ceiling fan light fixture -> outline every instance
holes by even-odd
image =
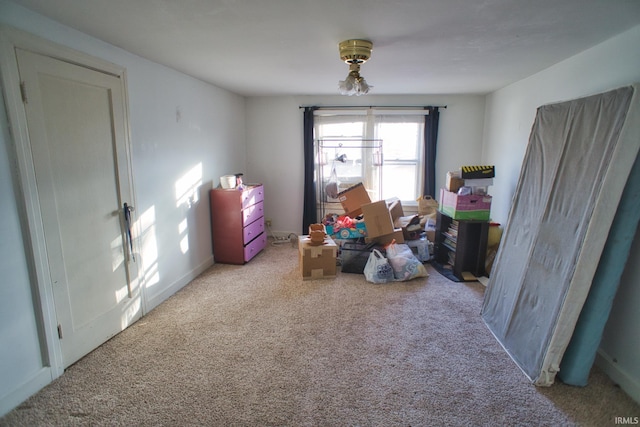
[[[372,88],[360,74],[360,65],[370,59],[373,45],[371,41],[356,39],[351,39],[339,43],[339,49],[340,57],[345,63],[349,64],[349,73],[345,80],[339,81],[339,90],[342,95],[354,95],[359,96],[367,93]]]
[[[361,64],[366,62],[371,56],[373,43],[367,40],[353,39],[346,40],[339,43],[339,51],[341,59],[348,64],[357,63]]]

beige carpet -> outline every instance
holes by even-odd
[[[270,247],[245,266],[215,265],[148,315],[68,369],[64,375],[0,420],[0,425],[242,426],[408,426],[585,425],[602,426],[615,425],[615,416],[640,416],[640,407],[595,368],[588,387],[580,388],[557,384],[545,390],[532,386],[490,333],[479,316],[484,287],[477,283],[453,283],[429,268],[430,278],[383,285],[368,284],[361,275],[338,273],[337,279],[305,281],[299,279],[297,249],[288,244]]]

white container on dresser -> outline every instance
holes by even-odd
[[[262,184],[250,184],[245,186],[244,190],[215,188],[210,191],[210,197],[214,261],[218,263],[235,264],[243,264],[249,261],[262,250],[266,247],[267,237],[265,232],[264,213],[264,191]]]

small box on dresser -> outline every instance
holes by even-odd
[[[262,184],[249,184],[243,190],[215,188],[210,191],[211,214],[214,261],[219,263],[236,264],[243,264],[249,261],[266,247],[267,237],[265,232],[264,215],[264,190]]]

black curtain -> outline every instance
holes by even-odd
[[[314,112],[317,107],[305,107],[304,112],[304,169],[304,191],[302,235],[308,234],[309,225],[317,222],[317,214],[316,191],[315,181],[314,152]]]
[[[436,175],[435,171],[436,159],[436,153],[439,118],[439,111],[438,107],[424,107],[429,113],[425,115],[424,138],[424,170],[423,195],[431,195],[435,200],[436,196],[435,192],[436,190]]]

